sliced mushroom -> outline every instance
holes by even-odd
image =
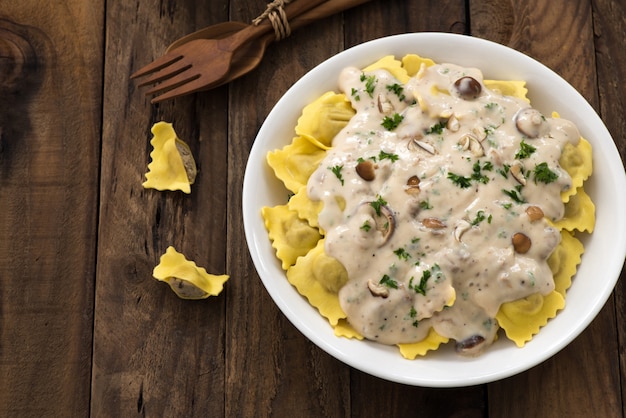
[[[465,100],[472,100],[477,98],[480,94],[482,90],[481,84],[475,78],[468,76],[464,76],[455,81],[454,86],[459,96],[460,97]]]
[[[455,345],[455,350],[459,353],[465,355],[469,355],[473,356],[478,354],[484,349],[485,345],[485,338],[480,335],[474,335],[464,340],[457,342]]]
[[[455,227],[454,234],[455,239],[457,242],[461,242],[461,238],[464,233],[471,228],[471,224],[468,222],[464,220],[460,220]]]
[[[460,128],[460,123],[458,119],[453,113],[448,119],[446,126],[446,128],[452,132],[457,132]]]
[[[406,185],[405,192],[409,194],[417,194],[420,192],[419,183],[420,185],[420,180],[418,176],[416,175],[412,175],[407,181]]]
[[[531,222],[542,219],[544,217],[544,213],[540,207],[538,206],[528,206],[525,211],[529,218]]]
[[[531,241],[529,237],[522,233],[515,233],[512,238],[512,242],[515,252],[521,254],[525,254],[530,250],[531,246]]]
[[[356,165],[356,171],[359,176],[363,179],[367,181],[373,181],[375,178],[375,169],[376,167],[373,161],[369,160],[365,160],[360,162]]]
[[[381,114],[389,114],[395,110],[394,106],[393,105],[384,93],[380,93],[377,98],[378,109]]]
[[[526,179],[522,171],[522,167],[521,163],[517,162],[511,165],[510,170],[510,171],[512,175],[518,183],[522,185],[526,185]]]
[[[443,221],[438,218],[432,217],[427,217],[429,218],[424,218],[422,221],[422,225],[432,230],[440,230],[446,228],[446,225]]]
[[[518,130],[520,132],[529,138],[537,138],[546,135],[549,131],[549,126],[544,117],[539,111],[533,108],[527,108],[519,111],[515,117],[515,123]]]
[[[395,228],[395,217],[391,209],[385,205],[379,205],[375,202],[364,202],[359,206],[360,210],[364,210],[368,211],[374,220],[376,230],[383,236],[380,245],[384,245],[389,240],[393,233]]]
[[[475,157],[480,157],[484,155],[484,149],[479,139],[475,136],[471,134],[466,134],[460,138],[458,144],[461,146],[462,150],[469,150]]]
[[[425,141],[422,141],[421,138],[412,138],[407,145],[410,150],[422,150],[427,152],[432,155],[436,154],[436,150],[433,145]]]
[[[389,295],[389,290],[385,285],[378,283],[376,283],[370,279],[368,279],[367,285],[370,292],[373,296],[378,297],[387,298]]]

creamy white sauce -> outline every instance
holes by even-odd
[[[325,234],[325,251],[341,262],[348,272],[349,281],[339,292],[340,303],[351,325],[365,337],[386,344],[408,343],[423,340],[432,326],[441,335],[455,340],[470,353],[478,352],[493,341],[498,328],[494,318],[501,304],[537,293],[548,294],[554,289],[553,277],[546,260],[560,241],[559,231],[551,227],[545,218],[531,219],[525,210],[540,208],[547,219],[558,220],[565,210],[559,194],[570,187],[571,179],[558,163],[564,144],[578,142],[579,134],[572,122],[544,117],[535,111],[520,112],[531,107],[526,101],[501,95],[485,88],[480,70],[442,64],[423,69],[404,86],[384,69],[365,74],[357,68],[346,68],[339,77],[340,88],[351,101],[356,113],[349,123],[333,140],[333,146],[308,182],[307,193],[311,199],[324,202],[318,221]],[[528,252],[516,251],[512,238],[519,232],[530,240]],[[462,79],[466,95],[455,88],[455,81],[470,75],[478,84],[479,91],[472,91],[471,79]],[[555,177],[549,184],[535,179],[535,171]],[[521,168],[517,178],[512,174]],[[520,132],[517,122],[527,134]]]

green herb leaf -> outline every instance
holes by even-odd
[[[387,159],[391,160],[393,162],[397,161],[399,158],[400,157],[396,154],[392,153],[388,153],[382,150],[381,150],[379,154],[378,159],[382,161],[382,160]]]
[[[487,184],[489,182],[489,178],[481,173],[481,167],[479,161],[476,161],[473,165],[473,172],[471,176],[471,179],[478,182],[483,184]]]
[[[397,113],[395,113],[392,117],[386,116],[384,117],[382,122],[381,125],[386,129],[390,131],[392,131],[397,128],[399,124],[403,121],[404,118],[405,117]]]
[[[360,229],[364,230],[365,232],[369,232],[371,228],[371,226],[368,220],[367,220],[361,225]]]
[[[535,183],[540,182],[547,184],[551,183],[557,180],[559,176],[558,174],[550,170],[546,162],[543,162],[535,166],[534,173],[534,179]]]
[[[475,218],[471,223],[472,226],[476,226],[477,225],[481,222],[486,219],[485,215],[483,210],[479,210]]]
[[[365,89],[371,99],[373,96],[373,94],[377,80],[375,76],[373,75],[367,76],[363,73],[362,72],[360,79],[360,81],[365,82]]]
[[[376,201],[373,201],[369,203],[372,208],[374,208],[375,212],[376,212],[377,216],[381,216],[381,207],[387,204],[387,203],[382,197],[378,195]]]
[[[386,89],[391,92],[395,93],[400,101],[402,101],[406,98],[404,94],[403,93],[403,86],[397,83],[394,83],[394,84],[386,86]]]
[[[525,143],[523,139],[520,144],[520,148],[515,155],[516,160],[517,159],[526,159],[536,151],[535,147],[526,143]]]
[[[397,255],[399,259],[407,261],[411,256],[405,249],[401,247],[393,251],[395,255]]]
[[[450,172],[448,172],[448,174],[447,178],[451,180],[453,183],[459,187],[464,188],[469,188],[471,185],[471,178],[461,176],[457,174]]]
[[[419,205],[421,209],[426,210],[432,209],[433,207],[429,202],[428,200],[423,200],[419,202]]]
[[[514,201],[521,204],[526,202],[521,195],[521,193],[517,190],[508,190],[502,189],[502,192],[506,194],[508,196]]]
[[[343,165],[338,165],[330,168],[331,170],[339,180],[341,183],[343,187],[344,184],[344,180],[341,172],[343,168]]]
[[[396,281],[392,279],[387,275],[385,274],[381,279],[379,282],[379,284],[385,285],[387,287],[395,289],[398,289],[398,285]]]
[[[447,120],[444,120],[432,126],[424,133],[429,134],[441,134],[446,126],[447,124]]]
[[[360,101],[360,95],[358,94],[358,90],[354,88],[352,88],[351,91],[351,95],[354,97],[355,101]]]

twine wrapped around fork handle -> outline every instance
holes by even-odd
[[[276,41],[279,41],[286,38],[291,35],[291,30],[284,8],[284,6],[294,0],[274,0],[270,3],[268,3],[266,10],[260,15],[252,21],[253,25],[257,26],[267,17],[274,29]]]

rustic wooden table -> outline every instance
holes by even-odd
[[[264,0],[74,0],[42,2],[38,0],[0,0],[0,415],[8,417],[124,417],[259,416],[296,417],[434,416],[439,417],[626,417],[626,286],[624,274],[608,303],[588,329],[563,351],[534,369],[496,383],[456,389],[415,388],[381,380],[347,367],[312,344],[287,321],[264,290],[248,254],[242,225],[241,192],[245,164],[256,133],[271,108],[294,81],[323,60],[352,45],[378,37],[405,32],[436,31],[470,34],[514,47],[545,63],[577,88],[599,112],[626,158],[626,0],[480,1],[444,0],[376,0],[313,25],[270,47],[261,66],[252,74],[212,91],[152,106],[128,75],[161,54],[170,42],[201,27],[228,20],[249,21],[265,9]],[[142,189],[141,183],[149,161],[151,125],[160,120],[172,121],[180,136],[190,144],[200,170],[191,195]],[[169,244],[213,272],[231,275],[222,294],[200,302],[180,300],[167,286],[152,279],[152,270]]]

